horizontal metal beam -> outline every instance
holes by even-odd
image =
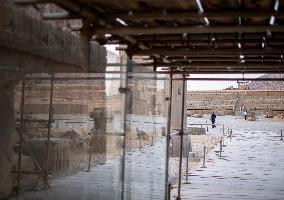
[[[269,31],[270,32],[284,32],[284,26],[267,26],[245,25],[240,25],[238,26],[187,26],[169,27],[165,26],[145,27],[133,27],[127,26],[129,27],[107,28],[99,28],[95,31],[97,35],[98,34],[102,34],[123,35],[138,35],[142,34],[146,35],[161,34],[181,34],[185,33],[194,34],[203,34],[226,33],[265,33]]]
[[[192,78],[188,77],[187,79],[186,77],[186,80],[195,81],[284,81],[284,78]]]
[[[190,58],[201,59],[210,59],[214,58],[219,59],[229,59],[240,58],[240,55],[245,55],[243,54],[221,54],[217,55],[213,54],[214,55],[210,54],[190,55],[185,55],[181,54],[179,55],[167,55],[166,57],[171,60],[185,58],[188,60],[192,59]],[[281,59],[281,54],[258,54],[254,55],[250,54],[246,54],[245,57],[245,59],[259,59],[257,60],[266,59],[275,59],[273,60]]]
[[[213,39],[213,37],[216,41],[227,40],[234,40],[238,39],[243,40],[262,40],[264,35],[265,37],[266,35],[267,34],[262,34],[256,33],[241,35],[237,35],[233,33],[231,34],[216,34],[212,35],[204,34],[194,34],[180,35],[182,34],[175,35],[171,34],[153,35],[141,35],[137,36],[137,40],[138,39],[141,41],[146,41],[151,40],[149,41],[158,40],[166,41],[171,40],[178,40],[180,41],[185,39],[190,41],[191,40],[203,40],[208,41],[208,39]],[[275,36],[275,39],[284,39],[284,35],[283,37],[282,34],[278,34],[276,38]],[[268,39],[274,39],[272,38],[265,38]],[[115,38],[115,36],[111,37],[114,38]]]
[[[162,20],[189,20],[204,19],[204,17],[211,18],[237,18],[239,17],[244,18],[259,17],[263,18],[267,18],[271,16],[279,17],[283,18],[284,17],[284,13],[283,12],[265,11],[252,12],[246,11],[233,11],[211,12],[203,12],[203,13],[188,11],[176,11],[172,12],[166,11],[159,12],[159,11],[149,11],[145,12],[127,12],[117,13],[105,15],[103,16],[109,20],[115,20],[116,18],[120,18],[124,20],[134,19],[137,20],[153,20],[157,19]]]
[[[284,78],[193,78],[187,77],[186,80],[195,81],[284,81]],[[94,78],[96,77],[74,77],[70,78],[66,77],[58,78],[56,80],[64,81],[77,80],[98,80]],[[136,76],[138,77],[131,77],[138,80],[168,80],[168,78],[166,77],[146,77],[142,77]],[[36,77],[32,78],[27,79],[29,80],[50,80],[50,78],[46,77]],[[122,79],[116,78],[106,78],[103,80],[120,80]],[[173,80],[183,80],[183,78],[173,78]],[[79,122],[69,122],[72,123],[81,123]]]
[[[171,71],[173,72],[168,71],[162,72],[164,73],[181,74],[245,74],[256,74],[263,73],[276,74],[280,74],[284,73],[284,69],[274,70],[270,69],[268,70],[264,70],[246,69],[247,70],[241,69],[236,69],[230,70],[222,69],[218,70],[214,69],[207,69],[203,70],[197,69],[186,69],[182,71]]]
[[[80,16],[87,19],[91,22],[94,22],[100,24],[98,25],[104,26],[109,25],[107,26],[112,27],[112,25],[108,24],[106,20],[105,22],[105,19],[99,16],[94,12],[87,7],[85,7],[74,1],[70,0],[63,0],[65,1],[57,0],[52,0],[53,2],[54,3],[61,7],[69,12],[76,13]],[[127,36],[129,35],[122,36],[120,35],[124,40],[132,44],[136,45],[143,50],[149,49],[144,45],[144,44],[138,41],[134,38],[131,36]],[[77,27],[74,29],[74,27],[73,26],[73,30],[80,30],[82,29]],[[28,1],[30,0],[26,0]]]
[[[185,58],[187,59],[181,58],[176,58],[170,59],[174,62],[186,62],[190,61],[194,62],[198,61],[196,62],[240,62],[240,58],[218,58],[214,57],[210,58],[198,58],[193,57],[195,58]],[[244,58],[245,62],[261,62],[259,63],[266,62],[275,62],[279,63],[280,62],[284,62],[284,60],[281,60],[280,56],[279,58],[272,59],[266,58]]]
[[[183,62],[176,62],[172,63],[156,63],[156,66],[167,67],[180,67],[196,69],[228,69],[226,70],[235,69],[280,69],[284,69],[284,62],[282,63],[277,63],[273,64],[271,63],[267,64],[263,63],[257,63],[253,64],[249,63],[226,62],[219,62],[211,63],[213,62],[208,63],[204,62],[195,62],[191,63]]]
[[[244,49],[230,48],[226,48],[206,49],[196,49],[184,47],[172,48],[166,48],[160,47],[162,48],[155,48],[150,50],[146,50],[146,51],[135,49],[137,50],[131,50],[134,56],[135,55],[149,55],[153,54],[170,55],[192,55],[196,56],[205,55],[223,55],[221,56],[228,55],[233,55],[231,56],[238,55],[271,55],[275,54],[281,56],[279,55],[284,54],[284,49],[278,48],[262,48],[264,49],[258,48],[250,48]]]

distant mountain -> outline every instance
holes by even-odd
[[[252,81],[249,86],[249,89],[254,90],[284,90],[284,81]],[[266,74],[264,75],[259,77],[259,79],[264,78],[284,78],[284,74]]]

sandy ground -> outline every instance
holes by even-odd
[[[195,169],[200,163],[202,161],[203,155],[204,145],[206,148],[206,154],[212,150],[218,143],[219,139],[216,135],[205,134],[207,135],[191,135],[191,140],[193,153],[197,153],[198,160],[190,160],[188,164],[189,170],[190,171]],[[179,166],[179,158],[175,157],[171,157],[170,159],[169,157],[169,180],[172,184],[173,183],[177,181]],[[185,175],[186,173],[186,158],[183,158],[182,170],[182,174]]]

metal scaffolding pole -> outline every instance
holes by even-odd
[[[182,173],[182,164],[183,148],[183,144],[184,126],[184,113],[185,95],[185,87],[186,79],[184,74],[183,77],[182,94],[182,103],[181,108],[182,106],[181,117],[181,128],[179,133],[180,135],[180,147],[179,164],[179,169],[178,186],[178,194],[176,200],[180,200],[181,183]]]
[[[123,94],[122,99],[124,103],[122,116],[123,118],[123,134],[124,132],[123,139],[123,143],[122,150],[123,148],[122,163],[122,167],[121,171],[122,175],[121,191],[121,200],[124,200],[125,186],[125,168],[126,164],[125,163],[126,145],[126,126],[127,110],[126,105],[127,107],[127,95],[128,89],[127,91],[128,81],[128,68],[132,68],[132,61],[128,60],[127,63],[126,67],[125,65],[125,70],[123,70],[123,63],[120,65],[122,65],[121,70],[125,73],[121,74],[125,76],[124,80],[122,75],[120,78],[120,79],[125,81],[121,84],[120,92]]]
[[[25,96],[25,76],[24,72],[22,76],[21,87],[21,97],[20,114],[20,119],[19,136],[19,143],[18,156],[17,171],[18,169],[17,178],[17,186],[16,191],[18,197],[20,190],[20,185],[21,171],[21,167],[22,149],[23,138],[24,122],[24,114]]]
[[[166,177],[165,181],[166,185],[166,200],[170,200],[170,193],[171,187],[169,181],[168,183],[168,178],[169,160],[169,148],[170,142],[171,124],[171,117],[172,99],[172,76],[174,75],[170,74],[169,91],[169,96],[166,100],[168,101],[168,106],[167,129],[167,138],[166,155],[166,172],[165,177]]]
[[[50,144],[50,139],[51,127],[53,116],[53,98],[54,80],[54,75],[52,72],[50,82],[50,94],[49,111],[48,127],[47,138],[47,147],[46,154],[46,166],[45,179],[44,184],[45,182],[45,190],[48,186],[49,188],[48,180],[49,168],[49,164],[50,150],[49,152]]]

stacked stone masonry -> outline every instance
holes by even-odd
[[[229,91],[225,90],[222,91],[194,91],[188,92],[188,96],[187,107],[188,112],[192,114],[199,113],[209,113],[213,111],[219,112],[223,112],[225,114],[232,114],[236,111],[240,111],[244,107],[249,110],[260,112],[267,111],[284,112],[284,90],[276,90],[272,91],[264,90],[233,90]]]

